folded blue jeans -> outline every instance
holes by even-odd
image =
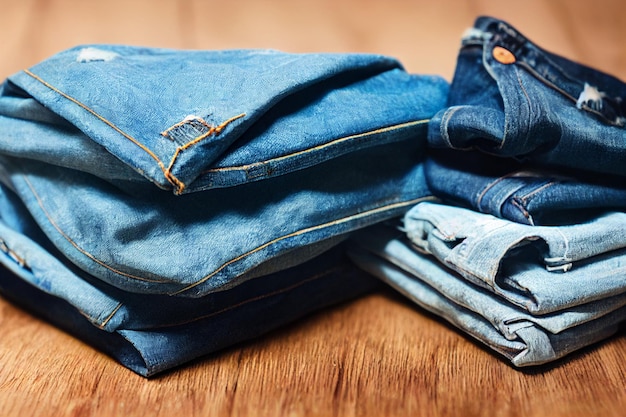
[[[265,50],[192,51],[111,45],[76,46],[8,78],[0,91],[0,153],[37,160],[89,173],[134,191],[154,185],[178,194],[237,185],[274,177],[301,170],[358,150],[408,140],[425,143],[425,128],[430,118],[445,105],[449,84],[441,77],[409,74],[392,58],[376,55],[352,54],[296,54]]]
[[[529,226],[455,206],[424,202],[416,205],[405,215],[403,228],[411,244],[421,252],[431,255],[444,265],[469,281],[497,294],[512,303],[534,314],[542,314],[567,309],[626,293],[626,277],[624,267],[626,260],[626,212],[608,212],[584,223],[561,226]],[[604,310],[602,301],[595,307],[600,311]]]
[[[544,166],[567,167],[579,170],[622,176],[626,175],[626,166],[623,162],[626,157],[626,84],[612,76],[548,52],[535,44],[506,22],[488,17],[480,17],[463,38],[446,108],[437,113],[429,127],[429,144],[435,148],[463,150],[477,149],[488,154],[511,158]]]
[[[626,209],[626,187],[623,178],[593,173],[584,173],[578,170],[553,170],[517,162],[508,158],[500,158],[475,151],[460,152],[452,151],[432,151],[425,162],[424,169],[427,182],[432,193],[445,203],[461,206],[523,224],[551,226],[572,224],[586,221],[605,211],[622,211]]]
[[[117,46],[75,47],[7,79],[0,97],[0,181],[16,194],[56,248],[85,272],[112,285],[131,292],[197,297],[233,287],[252,277],[285,269],[304,261],[337,243],[352,231],[401,214],[418,201],[429,197],[422,166],[428,119],[445,104],[448,86],[441,77],[408,75],[395,60],[380,56],[340,54],[288,54],[272,51],[178,51]]]
[[[308,260],[292,266],[282,265],[282,270],[263,275],[263,271],[239,285],[196,298],[171,296],[160,294],[141,294],[122,290],[86,273],[68,260],[46,236],[15,194],[4,186],[0,186],[0,293],[6,297],[113,357],[123,365],[143,376],[152,376],[237,343],[251,339],[312,312],[374,290],[380,284],[356,270],[345,255],[345,244],[339,243],[328,247],[306,247]]]
[[[265,274],[292,266],[319,252],[318,247],[330,247],[358,228],[402,214],[415,203],[429,196],[414,144],[407,143],[386,150],[368,149],[304,171],[295,180],[286,175],[271,180],[223,189],[178,196],[163,192],[153,196],[140,196],[124,193],[107,182],[88,174],[35,161],[0,156],[0,163],[7,172],[0,178],[16,194],[40,227],[61,253],[86,272],[116,287],[133,292],[196,297],[233,287],[258,274],[259,267]],[[397,165],[389,165],[390,158]]]
[[[276,51],[183,51],[102,45],[73,48],[10,77],[0,88],[0,265],[0,287],[5,295],[112,355],[128,368],[148,377],[216,350],[259,335],[317,309],[361,294],[380,284],[353,266],[346,258],[344,241],[356,230],[401,215],[417,202],[431,198],[424,176],[423,167],[428,120],[445,104],[449,84],[440,77],[410,75],[391,57],[353,54],[289,54]]]
[[[423,308],[439,316],[509,360],[514,366],[521,367],[546,364],[577,350],[605,339],[618,331],[626,316],[626,294],[621,294],[584,305],[551,313],[536,315],[511,303],[480,286],[474,284],[445,266],[432,256],[418,252],[402,231],[386,225],[377,225],[360,232],[352,238],[349,255],[357,265],[389,285]]]
[[[288,269],[250,280],[232,289],[218,292],[199,298],[168,297],[164,295],[140,294],[122,291],[82,272],[53,252],[49,251],[28,237],[12,229],[0,219],[0,294],[109,355],[131,370],[143,376],[150,377],[235,344],[252,339],[318,310],[374,290],[380,283],[358,271],[347,259],[343,245],[336,246],[309,261]],[[43,245],[49,246],[42,234],[38,233]]]

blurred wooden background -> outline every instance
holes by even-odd
[[[460,37],[477,15],[488,14],[507,20],[545,48],[614,73],[626,75],[626,50],[624,46],[625,6],[621,0],[527,0],[520,2],[493,0],[385,0],[241,0],[237,1],[217,0],[19,0],[0,0],[0,29],[3,35],[0,47],[0,76],[4,77],[66,48],[85,43],[119,43],[150,46],[203,49],[246,48],[270,48],[296,52],[319,51],[381,53],[398,57],[410,72],[440,74],[451,78]]]
[[[260,339],[237,346],[149,381],[135,375],[109,358],[0,299],[0,416],[95,416],[318,415],[357,416],[623,416],[626,409],[626,338],[624,332],[608,341],[578,353],[550,367],[522,372],[514,369],[455,330],[388,291],[384,291],[319,313]],[[461,34],[480,13],[503,18],[545,48],[626,79],[626,10],[622,0],[528,0],[520,2],[496,0],[385,0],[256,0],[104,0],[0,0],[0,78],[7,76],[70,46],[88,43],[118,43],[179,48],[217,49],[234,48],[270,48],[296,52],[323,51],[381,53],[398,57],[411,73],[438,73],[451,80]]]

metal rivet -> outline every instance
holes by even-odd
[[[500,46],[495,46],[493,49],[492,54],[495,60],[503,64],[512,64],[516,62],[516,58],[514,54],[510,51]]]

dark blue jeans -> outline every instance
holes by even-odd
[[[494,157],[478,151],[439,150],[431,153],[424,165],[425,174],[430,190],[443,201],[520,223],[531,225],[564,225],[581,222],[594,217],[606,210],[626,210],[626,186],[623,178],[596,173],[582,172],[571,169],[550,169],[516,161],[509,158]]]
[[[626,175],[626,128],[626,84],[613,77],[543,50],[506,23],[492,18],[484,17],[477,19],[474,27],[463,39],[446,109],[440,111],[433,119],[429,127],[429,144],[436,148],[449,148],[461,150],[476,149],[498,156],[510,157],[543,165],[566,167],[614,175]]]

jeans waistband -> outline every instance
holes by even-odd
[[[502,64],[514,64],[522,66],[538,79],[575,102],[577,107],[593,113],[609,124],[622,127],[626,125],[626,103],[621,96],[610,96],[618,91],[622,95],[626,90],[623,82],[609,75],[550,53],[540,48],[505,22],[489,17],[479,17],[476,21],[474,27],[466,32],[462,40],[462,47],[468,47],[474,45],[480,45],[484,47],[483,60],[489,63],[498,62]]]

